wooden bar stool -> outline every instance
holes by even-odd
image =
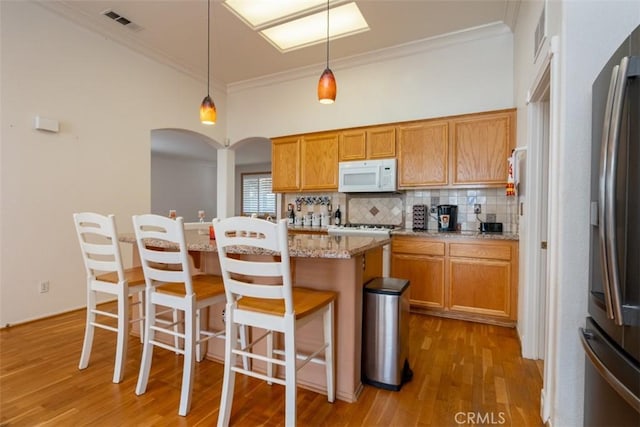
[[[225,322],[227,336],[237,336],[239,327],[250,327],[266,329],[266,333],[252,339],[246,346],[240,346],[237,340],[227,340],[225,344],[225,360],[222,395],[217,426],[228,426],[230,419],[236,372],[286,386],[285,424],[292,427],[296,422],[296,372],[307,363],[312,362],[325,365],[328,402],[333,402],[335,398],[334,337],[334,304],[336,293],[328,291],[320,291],[293,286],[290,265],[286,218],[275,224],[261,219],[244,217],[235,217],[222,220],[218,219],[213,220],[226,298]],[[296,330],[318,316],[322,318],[323,332],[322,344],[310,354],[300,354],[296,347]],[[246,357],[266,362],[267,370],[266,374],[235,364],[238,356]],[[274,254],[257,259],[240,259],[227,251],[230,247],[240,248],[243,252]],[[284,349],[274,349],[274,333],[283,334]],[[266,338],[266,352],[259,354],[255,344]],[[284,380],[273,371],[274,365],[284,367]]]
[[[224,331],[211,331],[201,327],[201,312],[208,307],[225,300],[222,278],[218,276],[203,274],[194,275],[195,271],[186,245],[183,221],[180,216],[175,220],[161,216],[148,214],[133,216],[134,231],[146,282],[145,309],[146,313],[142,360],[135,394],[140,395],[146,392],[152,361],[154,347],[159,347],[184,355],[179,415],[184,416],[190,411],[191,395],[197,350],[201,344],[214,337],[224,338]],[[176,311],[182,312],[180,320],[182,328],[175,328],[174,323],[167,323],[162,315]],[[182,339],[184,346],[171,345],[169,340],[160,340],[159,333]],[[162,249],[161,240],[177,247],[178,251],[169,251]]]
[[[95,213],[86,212],[73,215],[86,272],[87,309],[85,333],[79,369],[84,369],[88,366],[92,348],[95,327],[118,333],[117,338],[113,383],[119,383],[123,380],[129,330],[129,322],[143,322],[143,306],[142,301],[145,285],[144,275],[141,267],[127,269],[123,268],[114,215],[105,216]],[[117,309],[114,313],[97,309],[97,298],[100,293],[117,296]],[[138,316],[130,319],[130,296],[138,293]],[[106,318],[116,319],[116,328]],[[142,340],[142,324],[140,330]]]

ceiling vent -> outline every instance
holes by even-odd
[[[118,23],[122,25],[128,29],[136,32],[142,30],[142,27],[123,16],[117,13],[112,10],[107,10],[101,13],[103,15]]]

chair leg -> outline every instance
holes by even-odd
[[[174,337],[174,346],[176,349],[180,349],[180,338],[176,335],[181,332],[180,331],[179,313],[177,309],[173,309],[173,313],[172,317],[174,326],[173,329],[175,334]],[[176,350],[175,353],[177,355],[181,354]]]
[[[240,345],[242,349],[246,348],[248,344],[248,328],[245,324],[239,328],[240,340]],[[251,359],[247,356],[242,356],[243,362],[243,369],[250,371],[252,368],[252,363]]]
[[[324,341],[326,345],[325,352],[325,365],[326,373],[327,395],[328,401],[332,403],[335,401],[335,379],[334,354],[334,349],[333,345],[334,341],[334,304],[332,301],[327,307],[323,314],[324,332]]]
[[[191,306],[184,311],[184,328],[185,332],[184,347],[183,373],[179,411],[179,416],[186,416],[190,409],[191,399],[191,395],[193,380],[193,372],[195,368],[196,334],[196,330],[200,328],[196,327],[197,318],[195,306],[195,294],[188,303]]]
[[[270,379],[274,377],[273,366],[274,365],[271,361],[273,358],[273,342],[274,336],[273,338],[274,332],[269,330],[266,340],[266,356],[269,360],[267,363],[267,375]],[[271,381],[266,381],[270,386],[274,383]]]
[[[201,329],[206,328],[206,324],[202,323],[206,321],[207,317],[202,315],[202,309],[198,309],[196,313],[196,319],[195,323],[196,327],[196,335],[195,333],[196,341],[196,361],[201,362],[205,357],[208,346],[207,341],[201,342]]]
[[[144,344],[144,306],[145,304],[144,291],[138,292],[138,305],[137,303],[138,311],[138,318],[137,323],[139,324],[140,338],[140,342]]]
[[[87,296],[87,305],[86,320],[84,341],[79,365],[79,369],[84,369],[88,366],[90,358],[95,328],[93,325],[96,319],[95,308],[96,310],[96,293],[88,287]]]
[[[155,338],[155,333],[151,327],[151,326],[155,321],[156,311],[156,307],[151,301],[150,293],[145,293],[145,311],[146,315],[144,323],[144,339],[142,356],[138,379],[135,392],[138,395],[144,394],[146,390],[152,361],[153,351],[153,346],[152,342]]]
[[[286,383],[285,398],[285,426],[292,427],[296,426],[296,398],[297,394],[296,361],[295,319],[285,319],[286,324],[284,336],[285,346],[285,379]]]
[[[119,384],[122,380],[124,375],[124,367],[126,362],[126,358],[129,330],[129,302],[128,291],[126,284],[120,289],[121,293],[119,294],[117,303],[118,307],[117,330],[117,340],[114,372],[112,381]]]
[[[232,351],[238,348],[238,339],[229,339],[229,337],[238,337],[238,326],[233,322],[228,313],[231,313],[231,308],[227,306],[225,313],[226,320],[225,325],[225,331],[227,339],[225,339],[225,359],[223,371],[223,386],[221,396],[221,400],[217,424],[218,427],[225,427],[229,425],[231,411],[234,392],[235,380],[235,372],[231,369],[235,362],[235,358]]]

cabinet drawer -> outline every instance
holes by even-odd
[[[491,244],[485,243],[479,244],[451,243],[449,246],[449,255],[452,257],[462,257],[486,259],[511,260],[512,256],[512,250],[510,244]]]
[[[422,238],[400,237],[394,237],[392,240],[392,252],[397,253],[403,253],[438,256],[444,256],[445,252],[445,243],[441,241],[436,241]]]

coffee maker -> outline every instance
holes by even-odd
[[[437,205],[438,231],[442,231],[446,232],[451,231],[456,231],[457,219],[457,205]]]

